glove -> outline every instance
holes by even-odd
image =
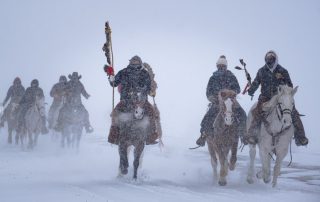
[[[108,76],[112,76],[111,75],[113,76],[114,74],[114,70],[112,66],[105,65],[104,67],[104,71],[106,72]]]
[[[115,77],[112,75],[110,75],[108,79],[109,81],[109,82],[113,83],[115,81]]]
[[[152,97],[155,97],[156,95],[156,91],[151,91],[149,95]]]

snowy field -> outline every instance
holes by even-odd
[[[320,195],[320,162],[316,160],[320,154],[316,152],[308,152],[308,148],[293,148],[293,162],[290,167],[286,167],[290,159],[288,155],[283,165],[277,188],[272,188],[270,184],[265,184],[261,181],[256,181],[252,186],[245,181],[248,159],[248,147],[239,153],[236,170],[229,173],[227,180],[228,184],[224,187],[219,186],[213,178],[209,155],[206,148],[190,151],[188,147],[190,142],[183,141],[179,139],[166,138],[165,147],[161,150],[156,146],[147,146],[137,182],[132,180],[132,156],[131,156],[128,176],[121,178],[117,177],[118,171],[118,160],[117,147],[106,143],[106,136],[100,134],[84,135],[79,152],[71,149],[61,149],[57,141],[52,141],[50,135],[40,136],[39,146],[33,151],[24,151],[18,146],[6,144],[6,133],[2,128],[0,139],[0,192],[1,202],[53,202],[57,201],[76,202],[144,201],[217,201],[221,202],[228,201],[257,201],[261,202],[268,201],[309,201],[319,201]]]

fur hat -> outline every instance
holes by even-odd
[[[216,63],[217,67],[219,65],[224,65],[226,68],[228,65],[228,64],[225,56],[223,55],[221,55],[217,61]]]
[[[81,75],[78,75],[78,72],[73,72],[71,76],[69,73],[68,78],[71,79],[81,79]]]

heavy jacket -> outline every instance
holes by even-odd
[[[90,95],[88,94],[83,85],[79,80],[69,80],[67,84],[65,89],[66,95],[66,102],[69,104],[78,105],[82,105],[81,96],[82,95],[87,99],[88,99]]]
[[[63,97],[65,93],[66,83],[62,82],[58,82],[60,83],[56,83],[52,88],[50,92],[50,96],[54,98],[53,103],[61,103],[62,99],[62,97]]]
[[[206,94],[209,101],[215,104],[217,103],[218,99],[218,95],[219,91],[223,89],[227,89],[235,91],[238,95],[240,92],[240,87],[236,77],[234,75],[231,71],[224,69],[218,69],[218,70],[214,72],[212,76],[210,78],[207,87]]]
[[[9,88],[5,99],[4,100],[3,105],[5,105],[9,100],[11,98],[10,102],[15,103],[19,103],[25,92],[25,88],[20,84],[21,85],[13,85]]]
[[[39,87],[28,87],[25,92],[20,102],[20,105],[24,106],[28,108],[32,106],[32,104],[34,104],[36,100],[36,96],[43,97],[44,97],[44,95],[43,90]]]
[[[115,86],[121,85],[120,98],[120,100],[124,100],[125,101],[129,99],[130,99],[130,93],[139,91],[145,94],[149,94],[151,89],[151,80],[148,72],[140,66],[141,67],[136,67],[129,65],[127,68],[123,69],[116,74],[114,82],[110,82],[110,84]]]
[[[266,101],[271,99],[277,92],[277,87],[280,85],[287,85],[291,87],[293,87],[288,71],[280,65],[278,64],[278,60],[277,58],[275,65],[271,68],[266,64],[261,68],[259,69],[257,74],[251,86],[248,91],[248,95],[253,95],[256,90],[258,89],[259,85],[261,85],[261,93],[258,100],[262,100]]]

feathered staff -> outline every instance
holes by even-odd
[[[114,62],[112,46],[111,33],[111,29],[109,25],[109,24],[108,20],[105,24],[105,28],[106,42],[103,46],[102,50],[105,52],[106,60],[107,58],[107,63],[104,67],[104,71],[106,72],[110,79],[110,76],[114,76]],[[113,85],[112,96],[112,109],[114,109],[114,87]]]

